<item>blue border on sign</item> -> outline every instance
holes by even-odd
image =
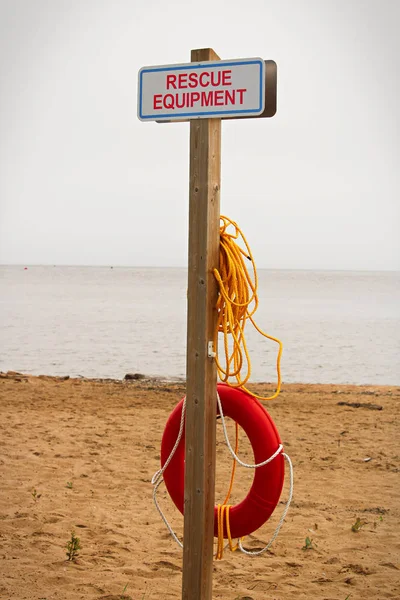
[[[187,65],[149,68],[144,68],[140,70],[139,85],[139,119],[157,120],[162,119],[175,120],[173,113],[143,115],[142,110],[142,90],[143,92],[142,79],[144,73],[164,71],[172,71],[204,68],[205,66],[212,67],[220,66],[221,62],[225,66],[231,66],[257,64],[260,66],[260,84],[259,107],[255,109],[197,112],[180,113],[176,117],[177,120],[185,117],[192,117],[208,115],[219,115],[259,113],[263,111],[263,89],[264,85],[263,76],[263,71],[264,61],[259,59],[245,61],[224,61],[210,62],[206,61],[202,63],[191,65],[189,62]]]

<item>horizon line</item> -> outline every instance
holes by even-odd
[[[0,263],[0,267],[47,267],[86,268],[131,269],[180,269],[188,270],[188,266],[158,265],[132,265],[110,264],[55,263]],[[314,272],[352,272],[375,273],[400,273],[400,269],[383,268],[377,269],[357,268],[303,267],[257,267],[257,271],[263,270],[272,271],[291,271]]]

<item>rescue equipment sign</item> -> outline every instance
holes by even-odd
[[[263,112],[265,99],[265,62],[259,58],[215,61],[143,68],[139,71],[138,92],[138,116],[140,120],[170,121],[203,118],[217,118],[258,116]]]

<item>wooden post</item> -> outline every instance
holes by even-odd
[[[216,303],[217,297],[217,285],[213,275],[213,268],[219,266],[220,169],[221,119],[198,119],[190,121],[190,163],[188,301],[187,334],[187,409],[185,431],[185,474],[182,600],[212,600],[212,592],[215,486],[216,392],[217,377],[215,360],[208,355],[208,344],[212,341],[217,319]],[[191,51],[191,62],[221,60],[211,48]]]

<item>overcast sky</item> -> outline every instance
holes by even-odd
[[[137,120],[137,71],[143,66],[189,62],[191,48],[212,47],[223,59],[261,56],[278,64],[278,112],[274,118],[223,122],[221,211],[239,223],[247,236],[259,267],[275,268],[400,270],[399,79],[400,36],[399,32],[400,2],[396,0],[205,0],[201,3],[187,0],[0,0],[0,264],[50,264],[187,266],[189,125],[185,123],[162,125]]]

